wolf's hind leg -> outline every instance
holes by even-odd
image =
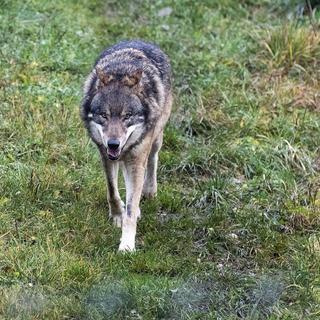
[[[113,224],[118,227],[121,227],[122,221],[122,215],[124,211],[124,204],[121,200],[120,195],[118,189],[118,169],[119,167],[118,162],[110,161],[105,154],[101,150],[101,156],[104,168],[106,174],[107,186],[107,196],[109,207],[109,215],[113,220]]]
[[[144,197],[148,198],[152,198],[156,196],[157,192],[157,177],[158,157],[158,153],[162,145],[163,137],[163,132],[160,133],[160,134],[155,140],[152,145],[152,146],[148,159],[145,177],[144,181],[143,192]]]

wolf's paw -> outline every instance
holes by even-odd
[[[143,197],[146,199],[152,199],[156,197],[157,196],[157,192],[143,192]]]
[[[109,216],[113,221],[113,225],[117,227],[121,227],[122,223],[122,217],[125,212],[125,205],[122,200],[119,208],[119,206],[115,207],[116,206],[110,206],[109,209]]]
[[[126,225],[126,221],[124,218],[123,224],[124,222],[122,233],[122,235],[119,247],[119,251],[126,251],[131,252],[135,251],[135,230],[132,229],[132,226],[128,225]]]
[[[151,199],[156,197],[157,195],[157,189],[156,187],[152,187],[144,185],[142,193],[143,197],[147,199]]]
[[[120,215],[113,215],[112,217],[113,223],[113,225],[119,228],[121,228],[122,224],[122,216]]]
[[[135,247],[134,242],[131,242],[121,241],[121,243],[120,243],[118,251],[121,252],[133,252],[135,251]]]
[[[155,198],[157,194],[157,185],[156,181],[154,182],[145,180],[143,187],[142,193],[143,197],[148,199]]]

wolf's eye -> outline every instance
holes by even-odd
[[[102,113],[100,116],[105,119],[108,119],[108,115],[106,113]]]
[[[127,113],[126,115],[125,113],[124,120],[126,120],[131,119],[129,118],[133,115],[131,113]]]

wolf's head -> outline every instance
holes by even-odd
[[[95,94],[91,102],[90,111],[87,117],[89,124],[89,131],[94,142],[105,147],[110,160],[117,160],[121,157],[122,153],[138,140],[143,133],[145,128],[144,124],[146,120],[146,110],[143,106],[139,97],[140,83],[142,71],[137,69],[128,75],[117,75],[109,74],[100,69],[96,69],[97,79]]]

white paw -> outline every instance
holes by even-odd
[[[132,226],[126,224],[126,223],[125,219],[123,222],[124,223],[122,226],[122,235],[119,247],[119,251],[126,251],[131,252],[135,250],[135,234],[136,234],[135,230],[135,226],[131,225]]]
[[[122,200],[120,208],[118,207],[109,207],[109,217],[112,218],[113,222],[113,225],[117,227],[121,228],[122,222],[122,217],[124,213],[125,215],[125,205]]]
[[[115,215],[113,216],[112,217],[113,221],[113,225],[119,228],[121,228],[122,224],[122,216],[120,215]]]
[[[123,252],[134,252],[135,250],[135,246],[134,242],[131,242],[121,241],[121,243],[120,243],[118,251]]]

